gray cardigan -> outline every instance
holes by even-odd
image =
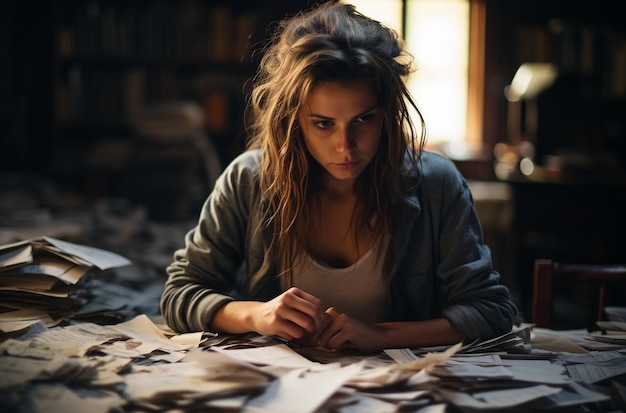
[[[471,193],[465,180],[452,163],[442,156],[426,151],[421,154],[420,171],[421,181],[416,192],[407,196],[401,227],[396,229],[397,252],[390,282],[388,320],[424,320],[444,316],[471,339],[494,337],[510,331],[517,310],[510,298],[508,289],[500,283],[499,273],[493,270],[489,248],[483,244],[481,228],[474,207]],[[174,260],[167,268],[168,277],[161,300],[161,312],[170,327],[178,332],[207,331],[216,309],[233,299],[268,300],[281,293],[277,273],[277,262],[268,248],[269,235],[259,228],[263,200],[259,185],[260,150],[242,153],[225,169],[203,207],[197,225],[186,234],[184,247],[174,253]]]

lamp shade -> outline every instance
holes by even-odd
[[[557,76],[558,71],[555,65],[548,63],[527,62],[522,64],[517,70],[511,83],[505,89],[505,95],[508,100],[514,102],[523,99],[531,99],[535,97],[542,91],[553,84]]]

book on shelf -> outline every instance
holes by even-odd
[[[235,10],[230,4],[216,5],[201,0],[128,2],[129,3],[113,3],[102,0],[75,3],[73,8],[68,6],[56,35],[57,51],[62,58],[104,57],[111,58],[141,58],[213,60],[219,62],[242,62],[254,31],[258,29],[256,10],[252,12]]]

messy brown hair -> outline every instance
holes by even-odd
[[[292,264],[306,246],[307,231],[311,230],[310,204],[314,206],[321,170],[306,149],[297,118],[300,109],[313,87],[323,81],[359,81],[372,86],[377,94],[379,106],[384,117],[380,146],[374,158],[357,180],[358,207],[353,216],[357,238],[359,230],[366,227],[376,236],[391,235],[409,186],[414,180],[407,179],[407,168],[415,168],[425,142],[425,127],[423,117],[411,97],[405,83],[405,78],[411,71],[411,60],[397,34],[386,26],[357,12],[353,5],[328,2],[281,21],[263,55],[248,103],[249,134],[248,149],[262,148],[262,161],[260,183],[266,208],[263,225],[271,228],[273,234],[271,246],[289,277]],[[410,119],[409,107],[414,108],[421,126],[419,133]],[[391,237],[387,257],[387,268],[392,258],[394,241]]]

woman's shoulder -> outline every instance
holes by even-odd
[[[437,180],[441,179],[448,180],[463,180],[463,178],[456,166],[450,159],[438,153],[430,151],[423,150],[420,155],[420,156],[417,168],[417,173],[422,180]]]
[[[450,159],[439,153],[426,150],[423,150],[421,154],[421,160],[424,167],[434,171],[451,172],[457,169],[454,164]]]
[[[219,192],[240,192],[243,190],[246,192],[255,191],[258,185],[261,165],[261,150],[247,150],[234,157],[224,169],[220,177],[217,181],[215,189]]]
[[[423,191],[430,192],[438,192],[443,190],[455,192],[459,190],[464,190],[467,186],[467,182],[454,163],[448,158],[438,153],[430,151],[423,151],[421,154],[417,172],[419,185]]]
[[[235,169],[250,169],[254,170],[259,168],[261,160],[261,149],[253,149],[244,151],[236,156],[229,164],[228,168]]]
[[[241,178],[248,176],[257,176],[261,166],[261,149],[255,149],[253,150],[247,150],[234,157],[226,167],[223,173],[227,176],[233,176]]]

